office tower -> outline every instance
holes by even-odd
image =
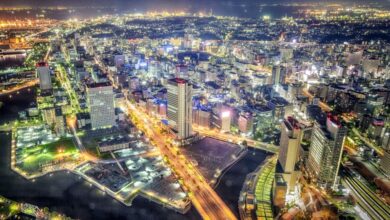
[[[207,110],[199,109],[193,109],[192,115],[193,117],[193,123],[199,126],[206,128],[210,128],[211,120],[211,112]]]
[[[337,177],[342,156],[344,142],[347,132],[347,128],[339,121],[337,117],[329,114],[326,119],[326,123],[322,124],[319,122],[315,122],[312,135],[311,144],[309,152],[307,167],[310,176],[318,185],[327,189],[334,188],[336,187]]]
[[[52,89],[52,85],[50,71],[48,64],[45,62],[38,62],[36,66],[36,72],[37,76],[39,79],[40,89],[43,90],[48,90]]]
[[[191,136],[192,134],[192,86],[187,80],[179,78],[174,78],[167,81],[167,91],[168,107],[167,114],[168,122],[172,129],[176,132],[177,138],[182,140],[187,138]]]
[[[282,175],[287,184],[287,192],[290,193],[294,192],[296,184],[300,174],[297,164],[299,159],[300,143],[302,138],[303,130],[305,126],[301,124],[293,117],[290,116],[281,123],[281,127],[280,148],[279,153],[278,160],[283,170]]]
[[[390,175],[390,150],[386,150],[385,149],[384,154],[381,158],[380,163],[380,168],[388,175]]]
[[[107,127],[111,127],[115,125],[115,115],[114,100],[113,87],[108,83],[95,83],[87,85],[87,99],[88,107],[90,112],[92,129],[95,129]]]
[[[272,71],[272,83],[273,85],[284,84],[286,79],[286,69],[285,67],[280,65],[275,65],[277,66],[273,66]]]

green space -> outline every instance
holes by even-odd
[[[20,213],[20,209],[19,205],[15,202],[8,200],[3,197],[0,196],[0,219],[7,219],[16,214]]]
[[[21,153],[17,154],[22,158],[22,163],[19,165],[21,169],[27,172],[33,173],[34,172],[41,171],[42,166],[47,165],[53,164],[53,165],[58,163],[63,162],[71,161],[78,158],[79,152],[72,140],[73,139],[65,138],[48,144],[33,146],[35,147],[21,148]]]

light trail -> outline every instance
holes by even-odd
[[[135,125],[148,136],[152,143],[159,148],[161,153],[167,157],[170,165],[177,175],[182,179],[183,179],[185,188],[190,192],[189,198],[190,198],[194,206],[199,212],[203,219],[208,219],[212,220],[217,219],[237,219],[236,217],[228,207],[210,186],[196,167],[190,165],[190,162],[184,157],[186,156],[179,157],[175,148],[176,147],[169,146],[173,143],[172,139],[156,131],[153,127],[160,127],[160,125],[154,121],[147,115],[127,101],[128,113]],[[156,129],[160,131],[164,129]]]

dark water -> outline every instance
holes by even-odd
[[[71,173],[63,172],[58,172],[53,174],[38,178],[33,182],[27,180],[10,170],[10,147],[11,135],[6,133],[0,133],[0,194],[16,201],[32,203],[41,207],[48,207],[52,210],[77,219],[202,219],[193,207],[186,215],[182,215],[138,196],[133,202],[131,207],[125,206],[107,195],[103,195],[102,192],[91,186],[78,176]],[[247,174],[255,169],[265,158],[267,154],[265,152],[257,150],[250,150],[244,157],[230,168],[222,177],[216,191],[233,211],[238,216],[237,202],[242,185]],[[30,103],[35,98],[35,89],[26,90],[13,94],[11,99],[7,96],[0,97],[0,101],[5,102],[4,106],[0,110],[0,121],[3,123],[9,120],[15,119],[20,111],[28,107]]]
[[[41,207],[49,207],[51,210],[63,213],[73,218],[80,219],[184,219],[200,219],[200,217],[193,208],[184,216],[161,206],[144,198],[137,197],[134,201],[132,207],[125,206],[107,195],[103,195],[101,191],[90,185],[76,175],[65,172],[57,172],[51,176],[47,175],[36,179],[35,183],[27,180],[10,170],[9,164],[10,152],[9,144],[11,136],[4,133],[0,133],[0,194],[6,197],[16,201],[32,203]]]
[[[238,206],[238,202],[239,194],[241,190],[245,180],[246,175],[254,171],[266,158],[270,154],[260,150],[250,149],[244,157],[234,165],[225,173],[216,189],[216,191],[230,208],[238,217],[239,215]]]
[[[13,120],[17,118],[18,118],[18,112],[22,111],[29,107],[35,99],[36,93],[36,89],[37,88],[33,87],[31,88],[27,88],[22,90],[17,93],[10,94],[4,95],[0,95],[0,100],[3,104],[1,108],[0,109],[0,124]]]
[[[128,207],[111,198],[109,195],[103,195],[101,191],[90,185],[76,175],[71,173],[63,172],[58,172],[52,175],[48,175],[38,178],[33,182],[27,180],[15,173],[10,168],[10,147],[11,135],[0,131],[0,194],[6,197],[16,201],[32,203],[41,207],[49,207],[51,210],[66,214],[68,216],[79,219],[184,219],[199,219],[201,218],[193,207],[186,215],[182,215],[141,197],[137,197],[133,202],[132,206]],[[8,96],[0,96],[0,101],[4,103],[3,107],[0,110],[0,119],[1,123],[18,118],[18,112],[28,107],[35,96],[35,88],[30,90],[26,89],[17,93],[12,94],[12,99]]]
[[[24,63],[26,55],[3,55],[1,56],[0,57],[0,70],[6,69],[9,68],[21,66]]]

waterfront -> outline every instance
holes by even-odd
[[[194,207],[184,216],[171,210],[146,199],[138,197],[134,200],[132,207],[127,207],[74,174],[66,172],[58,172],[38,178],[33,182],[27,180],[17,174],[10,169],[10,141],[11,137],[10,133],[0,133],[0,194],[10,199],[20,202],[26,202],[43,207],[48,207],[53,211],[66,214],[68,216],[79,219],[163,219],[201,219]],[[268,154],[259,150],[249,150],[245,156],[231,167],[226,172],[222,177],[216,189],[216,191],[238,217],[238,212],[237,203],[240,190],[247,174],[253,171],[265,158]],[[18,118],[18,112],[28,107],[35,96],[35,88],[30,90],[26,89],[17,94],[12,94],[12,99],[7,96],[0,97],[0,101],[5,102],[1,111],[0,123],[4,123],[5,119],[12,120]]]
[[[26,57],[25,54],[17,54],[15,55],[1,55],[0,58],[0,70],[6,69],[8,68],[17,67],[21,66],[24,62]]]
[[[261,150],[253,149],[249,149],[245,156],[230,168],[226,172],[222,177],[216,189],[216,191],[234,213],[237,216],[239,216],[238,206],[238,202],[240,191],[245,180],[247,174],[252,172],[265,160],[267,156],[272,154],[266,152]]]

